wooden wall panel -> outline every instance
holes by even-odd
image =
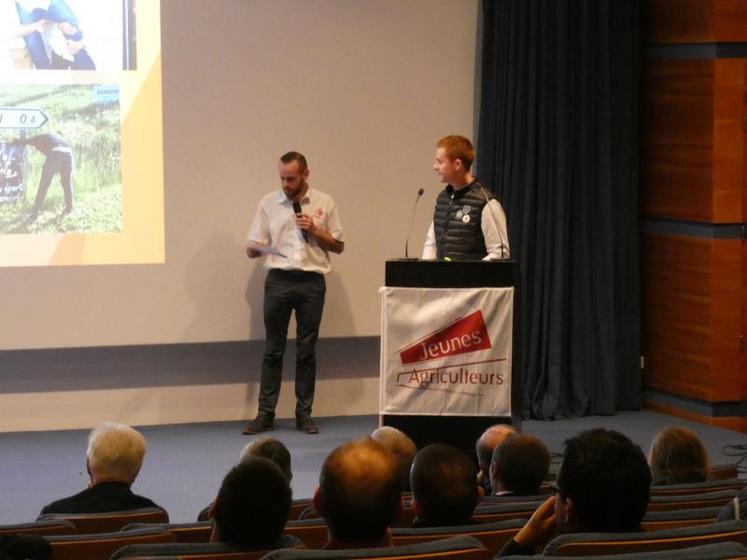
[[[744,170],[744,130],[743,121],[745,114],[745,71],[747,59],[715,59],[714,87],[713,160],[713,223],[736,223],[744,221],[743,203],[745,183]]]
[[[719,59],[715,60],[655,60],[650,62],[646,74],[644,141],[645,184],[641,197],[641,213],[650,216],[713,223],[737,223],[743,221],[744,169],[745,59]]]
[[[641,251],[643,287],[642,307],[645,311],[643,325],[643,345],[646,362],[644,381],[646,387],[708,401],[738,401],[742,394],[741,358],[739,339],[742,323],[741,300],[741,242],[736,240],[717,240],[645,233],[642,237]]]
[[[713,0],[648,0],[644,2],[646,9],[646,41],[650,43],[693,43],[712,42],[714,34],[713,25]]]
[[[644,119],[644,163],[645,183],[641,193],[641,214],[651,216],[710,222],[713,216],[713,143],[714,97],[713,86],[716,70],[714,61],[700,60],[654,60],[649,62],[645,74]]]
[[[747,41],[747,2],[743,0],[646,0],[647,30],[646,41],[653,44],[732,42],[740,42]]]

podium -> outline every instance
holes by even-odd
[[[516,429],[521,429],[521,379],[513,374],[513,358],[507,374],[510,381],[510,414],[493,414],[487,411],[479,414],[459,415],[447,410],[443,413],[410,413],[401,410],[394,414],[386,413],[386,401],[385,388],[387,381],[391,387],[393,382],[383,376],[392,374],[386,371],[385,341],[388,333],[382,330],[382,346],[380,414],[380,424],[397,428],[409,435],[420,448],[431,443],[444,443],[461,449],[472,455],[474,451],[474,444],[484,430],[491,425],[499,423],[511,423]],[[389,288],[420,288],[424,290],[449,288],[452,295],[462,289],[475,289],[479,292],[495,288],[513,288],[511,306],[513,310],[518,282],[518,267],[514,261],[445,261],[391,260],[386,262],[384,293]],[[510,356],[516,356],[517,313],[513,311],[510,320],[511,341],[503,341],[510,347]],[[384,311],[382,317],[383,329],[389,319],[396,311],[397,303],[386,304],[382,301]],[[462,361],[470,364],[469,349],[461,349],[465,356]],[[431,329],[430,325],[414,325],[420,331]],[[427,304],[433,308],[438,308],[438,301]],[[405,388],[415,392],[418,386]],[[422,338],[418,343],[425,349]],[[446,371],[436,366],[435,371]],[[424,371],[413,367],[413,371]],[[483,391],[491,391],[492,386]]]

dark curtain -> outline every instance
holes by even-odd
[[[613,414],[616,410],[641,408],[639,313],[638,198],[639,170],[639,93],[641,58],[641,0],[482,0],[482,61],[477,176],[484,185],[492,188],[507,212],[512,256],[520,265],[520,285],[515,310],[519,315],[518,354],[514,358],[514,374],[523,384],[523,416],[544,419],[592,414]]]

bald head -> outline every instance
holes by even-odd
[[[316,500],[318,509],[325,519],[332,540],[350,543],[372,541],[382,538],[393,521],[398,511],[402,486],[399,465],[394,455],[386,447],[369,437],[344,444],[332,451],[321,468],[319,490]]]
[[[516,433],[516,430],[511,426],[507,424],[498,424],[492,426],[485,430],[476,443],[476,453],[478,458],[481,474],[486,477],[489,476],[489,472],[494,450],[510,436]]]
[[[417,447],[413,440],[406,434],[400,430],[390,426],[382,426],[376,430],[371,434],[371,438],[380,443],[390,450],[394,455],[399,464],[401,478],[405,487],[409,487],[410,468],[417,452]]]

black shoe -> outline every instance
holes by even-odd
[[[318,434],[319,430],[312,420],[310,416],[302,416],[296,418],[296,429],[307,434]]]
[[[250,435],[272,430],[274,429],[273,419],[269,415],[265,414],[259,413],[254,420],[249,421],[242,433]]]

